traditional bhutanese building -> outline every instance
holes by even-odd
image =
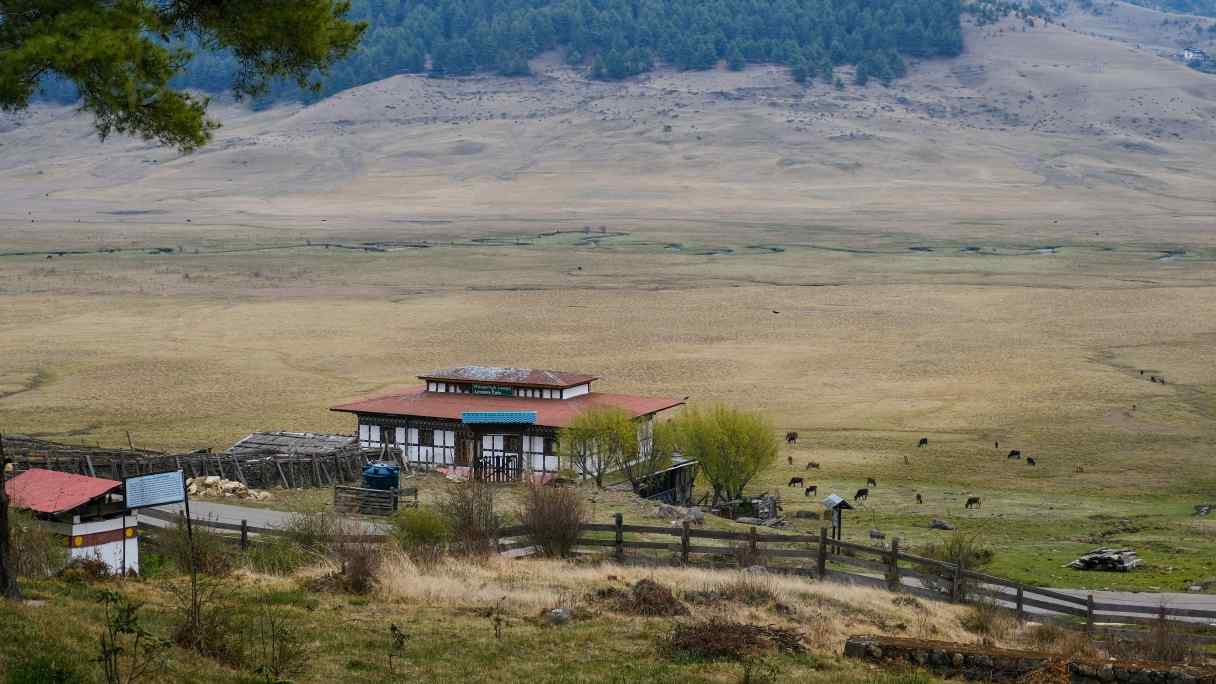
[[[527,472],[556,473],[560,468],[557,440],[560,431],[582,413],[599,406],[623,409],[639,423],[639,436],[647,446],[654,415],[682,404],[680,400],[598,392],[591,388],[596,376],[547,370],[466,366],[417,376],[424,384],[404,391],[332,407],[333,411],[356,414],[361,447],[398,450],[409,462],[427,467],[471,467],[480,478],[495,480],[517,479]]]

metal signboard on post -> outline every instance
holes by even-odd
[[[125,478],[123,482],[124,505],[127,510],[177,503],[184,503],[188,542],[190,546],[192,592],[197,592],[197,572],[195,564],[192,527],[188,493],[186,488],[184,471],[180,470]]]
[[[168,472],[130,477],[123,480],[125,505],[128,510],[183,502],[187,498],[183,471],[177,470]]]

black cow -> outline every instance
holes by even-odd
[[[1008,452],[1007,458],[1012,459],[1020,459],[1022,456],[1020,450],[1015,449]]]
[[[1035,466],[1036,465],[1036,461],[1033,457],[1029,457],[1026,459],[1026,463],[1031,466]]]
[[[876,487],[877,485],[876,480],[873,478],[867,478],[867,485],[870,487]]]
[[[862,488],[857,490],[853,500],[856,502],[868,499],[869,492],[869,488]]]
[[[787,456],[787,463],[792,466],[793,464],[793,457],[791,456]]]
[[[965,508],[969,509],[974,508],[982,508],[982,503],[980,497],[969,497],[966,502]]]
[[[796,444],[798,437],[798,432],[794,431],[788,431],[785,436],[785,440],[787,444],[792,445]]]
[[[917,504],[923,504],[923,499],[921,494],[917,492],[916,496],[916,500]]]
[[[792,477],[789,481],[788,486],[792,487],[795,486],[804,486],[804,481],[802,477]]]
[[[923,437],[919,440],[918,444],[918,448],[923,447],[927,447],[928,445],[928,439],[927,437]]]
[[[807,463],[806,469],[819,469],[821,465],[817,462],[812,461]]]
[[[995,441],[994,442],[994,448],[999,449],[999,440]]]
[[[817,485],[810,485],[805,488],[804,492],[804,496],[809,496],[814,493],[817,493]]]

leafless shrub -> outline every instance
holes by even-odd
[[[670,634],[663,640],[662,648],[669,656],[700,660],[739,660],[767,652],[800,653],[805,651],[801,634],[796,631],[770,625],[764,626],[736,622],[716,617],[708,620],[676,624]]]
[[[1104,648],[1110,656],[1120,659],[1135,660],[1146,660],[1180,664],[1196,663],[1202,661],[1202,654],[1195,641],[1190,638],[1177,622],[1169,620],[1162,616],[1146,629],[1137,631],[1130,635],[1122,635],[1103,643]]]
[[[1076,629],[1069,629],[1053,623],[1032,624],[1023,634],[1023,639],[1035,650],[1058,654],[1067,658],[1079,657],[1088,658],[1094,658],[1099,655],[1094,643],[1086,633]]]
[[[1005,637],[1016,626],[1016,620],[1008,610],[1004,609],[990,601],[977,601],[960,619],[960,624],[969,631],[980,636],[999,639]]]
[[[650,579],[640,579],[627,592],[612,588],[604,589],[597,592],[597,598],[609,601],[615,610],[625,613],[644,616],[685,616],[690,614],[688,608],[676,598],[670,588]]]
[[[302,673],[306,668],[308,657],[306,644],[299,630],[286,619],[279,608],[269,605],[263,600],[261,610],[252,625],[250,642],[252,646],[251,661],[253,671],[265,678],[266,682],[286,682],[292,676]]]
[[[733,546],[733,556],[739,569],[744,569],[754,566],[766,566],[769,560],[768,556],[758,547],[753,548],[750,544],[745,543],[741,544],[737,544]]]
[[[589,516],[577,489],[570,487],[547,487],[535,479],[526,483],[519,516],[533,544],[539,547],[545,555],[553,557],[569,557],[577,541],[581,527],[587,522]]]
[[[458,549],[469,555],[487,557],[496,551],[497,533],[501,523],[499,517],[494,511],[494,490],[488,483],[478,480],[470,480],[450,486],[439,508],[448,519]]]
[[[171,638],[178,646],[191,650],[229,666],[239,667],[244,659],[244,647],[236,607],[230,599],[230,588],[215,578],[196,578],[185,584],[169,584],[169,588],[175,599],[177,616]]]

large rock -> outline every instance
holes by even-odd
[[[932,529],[947,530],[947,531],[956,529],[954,525],[946,521],[937,518],[933,518],[929,526]]]

